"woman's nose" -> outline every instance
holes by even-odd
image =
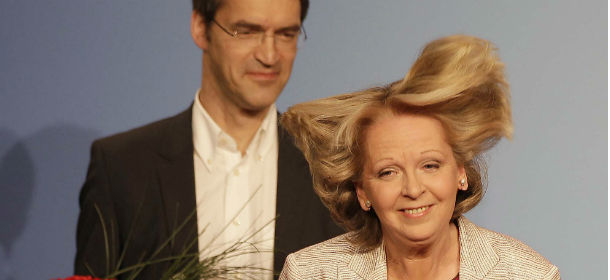
[[[416,177],[415,175],[405,175],[402,181],[402,185],[401,194],[412,199],[416,199],[424,193],[425,189]]]

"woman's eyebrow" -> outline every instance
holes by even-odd
[[[429,150],[425,150],[421,152],[420,153],[420,154],[424,154],[434,152],[442,154],[445,154],[441,151],[436,149],[427,149]]]

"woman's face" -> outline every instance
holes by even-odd
[[[374,122],[364,133],[364,162],[362,180],[357,185],[358,198],[362,209],[367,210],[366,203],[368,199],[381,222],[383,237],[419,243],[434,240],[449,228],[458,189],[467,189],[467,183],[460,185],[460,179],[466,179],[464,168],[456,163],[450,146],[445,139],[445,133],[440,121],[426,116],[403,114],[399,115],[387,114]]]

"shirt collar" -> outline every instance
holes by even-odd
[[[274,143],[277,143],[278,136],[277,131],[277,110],[275,104],[272,104],[269,109],[265,117],[262,122],[260,127],[251,143],[247,150],[247,154],[251,154],[256,157],[257,160],[261,160],[270,150],[273,146]]]
[[[192,118],[193,130],[193,139],[194,151],[202,160],[209,170],[212,160],[216,157],[218,149],[224,149],[237,151],[237,146],[233,138],[222,130],[214,121],[202,105],[200,101],[199,96],[201,90],[199,89],[196,94],[193,106],[193,114]],[[253,139],[246,150],[246,156],[252,155],[258,160],[262,160],[273,146],[273,142],[277,140],[277,110],[275,104],[272,104],[255,135]]]

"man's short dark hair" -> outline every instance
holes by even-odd
[[[206,26],[211,22],[215,15],[217,10],[220,6],[222,0],[192,0],[193,6],[193,10],[200,14],[204,19]],[[300,14],[301,23],[303,23],[307,14],[309,5],[309,0],[299,0],[301,5],[301,16]]]

